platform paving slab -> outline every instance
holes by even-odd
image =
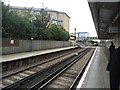
[[[110,88],[109,83],[109,73],[110,72],[106,71],[107,61],[107,59],[104,54],[103,49],[101,47],[97,47],[99,48],[96,48],[96,51],[92,59],[90,66],[84,79],[84,80],[79,82],[78,87],[77,85],[77,90],[79,90],[83,88]],[[82,82],[82,84],[80,83]]]
[[[57,52],[58,51],[65,50],[69,49],[76,48],[76,46],[71,46],[71,47],[57,48],[53,49],[41,50],[37,51],[27,52],[19,53],[6,55],[2,55],[2,60],[0,60],[0,62],[5,62],[18,59],[25,58],[33,56],[40,55],[48,53]]]

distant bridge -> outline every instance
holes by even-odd
[[[86,37],[84,38],[77,38],[76,41],[81,41],[94,40],[99,40],[98,37]]]
[[[75,36],[70,36],[70,40],[82,41],[87,40],[99,40],[98,37],[83,37],[79,38],[81,37],[77,38],[79,37],[75,38]]]
[[[87,37],[88,40],[98,40],[98,37]]]

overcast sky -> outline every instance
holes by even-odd
[[[92,37],[93,37],[97,36],[96,32],[92,18],[91,13],[89,9],[87,0],[3,0],[7,5],[9,1],[11,7],[12,6],[17,6],[28,7],[32,7],[41,8],[42,6],[42,1],[44,5],[44,7],[48,7],[46,8],[55,10],[59,11],[62,11],[68,14],[69,17],[70,15],[70,33],[73,33],[74,32],[74,28],[76,28],[76,31],[79,32],[89,32],[89,36]]]

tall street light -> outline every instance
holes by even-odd
[[[74,33],[75,39],[76,41],[76,28],[74,28]]]

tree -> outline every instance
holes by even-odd
[[[69,32],[65,31],[65,41],[68,41],[70,38]]]
[[[39,11],[41,12],[38,12],[35,16],[34,25],[35,23],[36,27],[42,28],[46,28],[49,27],[50,15],[51,14],[48,14],[47,10],[46,12],[44,8],[43,8]]]
[[[7,37],[6,38],[10,37],[10,35],[9,30],[8,30],[10,26],[9,23],[9,17],[10,13],[9,10],[9,6],[5,6],[3,2],[2,3],[2,33],[3,37]]]
[[[4,5],[3,1],[2,3],[2,36],[3,38],[18,39],[29,39],[33,37],[34,38],[40,40],[52,40],[65,41],[69,40],[69,36],[70,37],[68,32],[62,27],[55,25],[51,25],[50,27],[50,14],[48,14],[48,12],[43,8],[36,14],[37,13],[32,13],[32,8],[30,9],[25,8],[25,9],[20,11],[16,9],[17,10],[11,10],[9,6],[8,4],[8,6]]]
[[[65,30],[63,27],[55,25],[51,25],[53,26],[49,27],[49,29],[51,33],[51,38],[52,40],[65,41],[69,40],[69,33],[66,31]]]
[[[33,26],[31,27],[31,22],[32,23],[30,19],[32,16],[31,17],[29,13],[28,13],[25,15],[24,16],[20,14],[18,14],[18,10],[11,10],[8,4],[8,6],[7,6],[3,4],[5,3],[2,3],[2,36],[3,38],[18,39],[28,39],[31,35],[30,36],[31,32],[31,28],[34,28],[33,27]]]
[[[51,37],[51,35],[48,29],[49,26],[50,16],[47,11],[46,12],[44,8],[43,8],[39,11],[41,12],[38,12],[35,16],[34,24],[36,27],[37,28],[36,33],[36,38],[38,39],[45,40],[49,40]]]

